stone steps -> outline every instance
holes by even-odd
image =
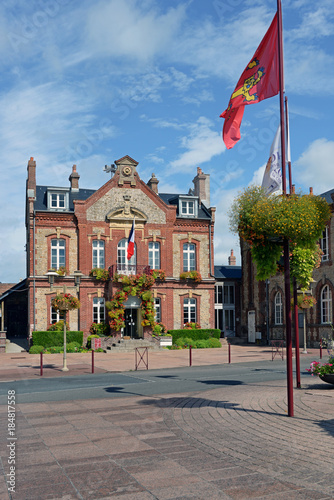
[[[105,352],[134,352],[136,348],[144,348],[146,347],[151,350],[160,350],[164,349],[160,347],[158,342],[144,339],[133,339],[127,340],[121,339],[115,341],[111,344],[104,347]]]

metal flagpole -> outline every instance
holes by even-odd
[[[288,417],[294,417],[293,402],[293,382],[292,359],[292,347],[291,324],[291,303],[290,280],[289,247],[289,243],[286,237],[283,244],[284,254],[284,271],[285,283],[286,337],[287,380]],[[278,26],[278,48],[279,58],[280,108],[281,140],[282,181],[283,195],[287,196],[286,185],[285,147],[285,131],[284,98],[284,76],[283,53],[283,41],[282,18],[282,13],[281,0],[277,0]]]
[[[293,290],[294,312],[294,320],[295,342],[295,347],[296,369],[296,387],[301,388],[300,362],[299,336],[298,310],[297,293],[297,283],[295,278],[293,278]],[[287,158],[289,177],[289,190],[291,195],[293,191],[292,176],[291,162],[290,151],[290,141],[289,126],[288,103],[288,99],[285,95],[285,109],[286,129],[287,151]]]

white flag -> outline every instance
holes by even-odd
[[[281,139],[280,126],[279,126],[275,135],[275,137],[270,150],[270,155],[266,166],[262,183],[262,187],[266,190],[266,194],[268,195],[280,189],[282,185],[281,156]]]

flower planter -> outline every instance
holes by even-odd
[[[334,385],[334,374],[326,374],[321,376],[320,375],[320,379],[325,382],[330,384]]]

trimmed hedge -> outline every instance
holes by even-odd
[[[34,346],[41,345],[45,348],[56,346],[63,346],[64,335],[62,331],[33,331],[32,334],[32,342]],[[83,343],[83,331],[66,331],[66,343],[77,342],[81,346]]]
[[[194,340],[206,340],[210,338],[214,338],[219,339],[222,332],[218,329],[181,329],[177,330],[168,330],[168,334],[172,336],[174,345],[176,343],[177,339],[182,338],[190,338]]]

